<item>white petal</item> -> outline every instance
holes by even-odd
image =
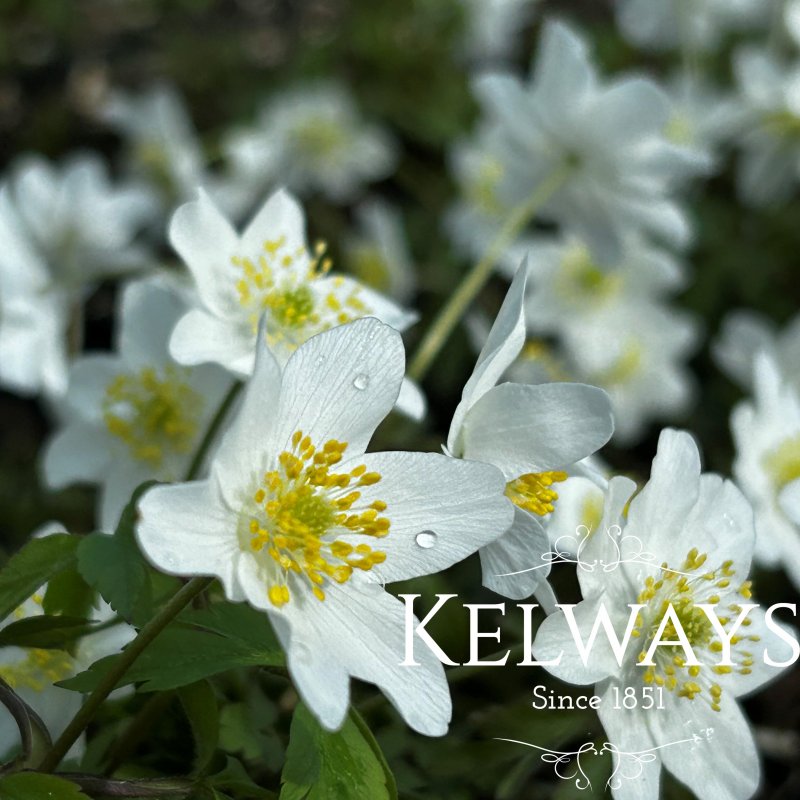
[[[46,447],[43,459],[44,480],[50,488],[59,489],[74,483],[88,482],[93,483],[101,481],[105,475],[112,457],[109,447],[109,438],[107,433],[90,424],[77,422],[68,425],[56,434]]]
[[[402,382],[399,394],[395,406],[396,410],[413,420],[418,422],[424,419],[427,411],[427,399],[421,388],[414,382],[405,377]]]
[[[285,237],[284,249],[293,254],[306,246],[305,219],[302,207],[293,195],[283,187],[271,195],[255,215],[244,231],[241,238],[241,249],[248,254],[262,252],[265,241],[276,241]],[[301,263],[308,264],[305,258]]]
[[[545,108],[551,105],[559,107],[565,103],[568,96],[578,100],[593,84],[594,78],[585,43],[572,29],[560,22],[548,22],[545,26],[537,53],[535,68],[535,79],[537,91],[537,97]]]
[[[126,371],[126,365],[116,356],[103,353],[89,353],[75,360],[70,369],[68,390],[66,399],[72,412],[80,419],[94,422],[99,425],[104,425],[102,411],[103,402],[108,385],[118,376]]]
[[[451,714],[449,690],[442,665],[426,646],[416,646],[414,655],[420,666],[400,666],[405,646],[405,609],[402,603],[375,584],[363,586],[352,580],[343,586],[331,586],[324,601],[309,598],[303,607],[292,602],[270,615],[276,622],[276,630],[288,652],[289,670],[300,694],[323,726],[330,730],[339,728],[347,711],[349,692],[342,678],[348,675],[377,685],[387,696],[408,724],[415,730],[431,737],[446,734]]]
[[[194,365],[212,362],[220,364],[238,375],[249,375],[252,371],[255,358],[255,335],[201,309],[192,309],[179,319],[173,330],[169,343],[169,349],[172,356],[177,362],[187,365]]]
[[[609,398],[603,390],[581,384],[563,383],[532,385],[506,383],[492,388],[468,411],[463,428],[464,457],[487,461],[500,467],[509,479],[530,472],[539,472],[565,466],[593,453],[607,442],[613,431],[613,421]]]
[[[495,592],[506,597],[517,600],[528,598],[534,593],[550,572],[550,563],[541,557],[549,550],[549,541],[540,522],[530,514],[516,507],[513,524],[501,537],[480,550],[483,585]]]
[[[386,553],[386,561],[374,569],[382,581],[389,582],[438,572],[462,560],[502,534],[512,524],[513,506],[504,496],[505,482],[499,470],[486,464],[464,461],[433,453],[385,452],[368,454],[341,464],[341,471],[346,472],[358,464],[365,464],[368,472],[380,472],[382,480],[371,486],[359,487],[361,498],[356,507],[366,507],[375,500],[383,500],[389,507],[381,514],[391,521],[389,535],[369,543],[376,549]],[[352,543],[364,541],[364,536],[351,537]]]

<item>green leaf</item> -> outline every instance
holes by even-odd
[[[52,577],[48,583],[43,603],[44,614],[77,617],[89,617],[95,594],[81,576],[76,568],[65,570]]]
[[[143,682],[142,691],[162,691],[178,688],[231,669],[243,667],[284,665],[284,658],[265,613],[219,609],[211,609],[189,612],[183,615],[159,635],[127,672],[119,685]],[[89,669],[57,685],[76,691],[91,692],[117,656],[110,656],[91,665]],[[249,621],[249,627],[245,628],[243,621]]]
[[[232,792],[238,798],[250,800],[270,800],[276,797],[275,793],[256,784],[250,777],[241,762],[232,757],[228,757],[225,768],[210,779],[211,790],[220,789]]]
[[[21,772],[0,778],[0,799],[5,800],[62,800],[89,800],[88,796],[84,794],[76,784],[55,776],[30,772]]]
[[[91,621],[83,618],[43,615],[23,619],[12,623],[0,630],[0,646],[11,646],[50,649],[64,649],[76,639],[92,632],[96,625]]]
[[[4,619],[29,598],[56,574],[74,566],[78,546],[80,541],[79,537],[64,533],[31,540],[7,562],[0,572],[0,619]]]
[[[152,593],[150,577],[151,569],[139,551],[134,532],[138,513],[136,507],[140,498],[155,482],[150,481],[137,488],[122,514],[114,534],[94,533],[86,537],[81,543],[78,553],[78,567],[81,575],[88,584],[97,590],[113,609],[128,622],[140,624],[148,619],[152,611]]]
[[[280,800],[327,800],[334,797],[340,800],[360,800],[367,797],[371,800],[389,800],[390,796],[383,767],[371,746],[348,715],[340,731],[331,733],[324,730],[302,703],[295,710],[290,731],[290,740],[284,769],[281,777],[282,785]]]
[[[192,730],[195,744],[195,756],[193,770],[195,775],[204,773],[209,764],[217,747],[219,736],[219,708],[216,695],[209,681],[200,681],[181,688],[178,693],[181,702]]]

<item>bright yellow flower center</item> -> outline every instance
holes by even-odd
[[[778,492],[787,485],[800,477],[800,433],[786,439],[776,448],[766,454],[763,460],[764,467],[771,478],[775,487]]]
[[[670,569],[666,563],[662,564],[660,578],[648,576],[636,602],[648,606],[639,613],[633,636],[643,638],[645,643],[639,656],[639,662],[645,660],[647,650],[662,622],[669,606],[673,608],[689,643],[701,665],[687,665],[681,645],[666,645],[655,648],[654,665],[646,667],[643,678],[645,684],[655,684],[690,700],[699,695],[709,703],[713,709],[719,712],[723,689],[708,674],[722,675],[735,671],[743,675],[750,674],[753,663],[753,653],[737,646],[746,641],[759,641],[759,637],[734,635],[731,639],[731,658],[733,666],[704,664],[700,651],[705,650],[713,654],[716,660],[723,649],[723,645],[704,611],[696,606],[703,604],[715,605],[721,601],[721,594],[730,594],[731,580],[736,574],[731,559],[712,572],[700,572],[707,559],[707,554],[701,554],[694,547],[687,555],[679,571]],[[671,620],[665,625],[661,641],[678,640],[674,625]],[[751,581],[745,581],[735,591],[745,599],[751,598]],[[718,614],[719,623],[726,629],[736,619]],[[726,607],[734,615],[738,615],[742,608],[737,602]],[[741,626],[748,627],[752,622],[746,617]]]
[[[156,468],[162,467],[166,454],[186,454],[190,452],[197,433],[197,421],[204,399],[186,381],[187,370],[168,364],[161,372],[153,367],[142,368],[138,373],[117,375],[107,386],[102,404],[103,417],[109,432],[124,442],[134,458]]]
[[[236,282],[238,299],[245,312],[254,333],[257,329],[261,315],[267,311],[266,334],[270,346],[280,343],[294,349],[311,336],[336,325],[343,324],[371,313],[371,309],[360,299],[360,287],[356,286],[344,297],[332,290],[323,295],[315,290],[315,283],[327,276],[332,266],[331,260],[325,256],[325,243],[318,243],[313,258],[309,259],[304,247],[292,252],[287,249],[285,237],[264,242],[262,252],[255,258],[233,256],[231,262],[241,276]],[[333,289],[340,289],[344,284],[344,278],[333,278]]]
[[[547,472],[524,474],[506,484],[505,495],[517,506],[531,513],[543,516],[553,511],[555,502],[558,498],[558,493],[549,487],[554,483],[566,480],[567,474],[561,471],[551,471]]]
[[[279,607],[290,601],[289,577],[293,574],[308,582],[312,592],[320,601],[325,599],[324,586],[328,580],[345,583],[356,569],[368,571],[385,560],[386,554],[367,543],[389,534],[390,520],[380,515],[388,506],[380,499],[364,504],[360,489],[377,484],[382,479],[378,472],[368,472],[362,463],[347,472],[332,472],[331,468],[340,462],[347,447],[346,443],[330,440],[317,449],[309,437],[298,431],[292,435],[291,449],[280,453],[277,469],[268,471],[252,496],[253,506],[245,514],[247,544],[253,552],[263,554],[278,567],[278,578],[267,590],[272,605]],[[341,538],[364,537],[364,542],[354,544]]]

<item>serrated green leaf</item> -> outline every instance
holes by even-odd
[[[59,616],[42,615],[23,619],[12,623],[0,630],[0,646],[11,646],[48,649],[64,649],[78,638],[91,633],[96,626],[92,621],[82,618]]]
[[[384,769],[370,745],[349,716],[340,731],[333,733],[325,731],[301,703],[295,710],[291,726],[285,766],[281,777],[282,785],[280,800],[326,800],[335,797],[339,800],[360,800],[367,797],[371,800],[389,800],[390,794],[387,788]]]
[[[55,800],[89,800],[88,796],[84,794],[76,784],[55,776],[30,772],[31,773],[22,772],[0,778],[0,799],[5,800]]]
[[[5,618],[29,598],[55,575],[74,566],[80,537],[64,533],[31,540],[9,560],[0,572],[0,620]]]
[[[219,738],[219,708],[216,695],[212,686],[208,681],[200,681],[183,687],[179,690],[178,695],[191,727],[195,744],[195,755],[193,769],[195,775],[202,774],[208,766],[215,752]]]

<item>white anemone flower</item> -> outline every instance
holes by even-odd
[[[67,364],[67,330],[76,307],[80,306],[92,284],[102,277],[145,267],[150,256],[134,242],[136,235],[155,209],[152,196],[137,185],[112,186],[100,157],[86,153],[67,160],[57,168],[38,156],[21,157],[13,166],[9,177],[0,187],[0,382],[13,390],[28,393],[45,392],[53,397],[62,394],[66,386]]]
[[[361,317],[374,316],[402,332],[417,317],[351,277],[329,273],[331,263],[320,244],[310,252],[306,241],[304,212],[296,200],[286,190],[277,191],[266,202],[240,236],[207,195],[201,192],[198,200],[181,206],[174,215],[170,227],[170,240],[195,279],[200,305],[188,311],[177,323],[170,342],[171,354],[182,364],[218,363],[242,377],[253,371],[259,320],[264,316],[263,334],[279,363],[284,364],[299,345],[315,334]],[[422,410],[419,392],[407,384],[402,397],[403,409],[416,418]]]
[[[378,200],[370,200],[356,208],[357,233],[351,236],[345,243],[346,259],[351,273],[368,286],[393,298],[399,302],[408,302],[412,297],[416,288],[416,278],[414,265],[407,244],[401,216],[398,210]]]
[[[783,566],[796,586],[800,587],[800,508],[796,502],[800,485],[800,392],[795,384],[785,378],[773,358],[761,351],[754,359],[753,398],[738,404],[731,415],[731,425],[736,451],[733,469],[735,479],[754,507],[756,518],[756,556],[760,563],[772,567]]]
[[[189,368],[176,363],[167,352],[172,327],[187,309],[187,298],[165,278],[155,277],[128,284],[121,295],[116,354],[92,353],[78,358],[71,367],[68,391],[62,402],[65,422],[46,446],[43,462],[45,482],[53,489],[76,483],[98,484],[98,523],[103,530],[113,530],[135,487],[148,480],[172,481],[182,479],[231,381],[230,374],[215,364]]]
[[[729,313],[724,320],[719,334],[712,346],[712,353],[718,365],[728,376],[746,390],[752,390],[753,369],[756,355],[763,350],[777,364],[785,378],[800,391],[800,314],[791,319],[781,331],[774,322],[763,315],[751,310],[737,310]]]
[[[742,150],[738,167],[738,193],[742,202],[755,206],[786,202],[792,194],[800,177],[800,62],[787,63],[779,59],[770,51],[747,47],[735,52],[733,64],[739,87],[741,103],[746,110],[746,123],[739,138],[739,144]]]
[[[82,705],[81,694],[53,685],[83,671],[100,658],[119,652],[136,634],[128,624],[120,623],[81,638],[72,653],[56,649],[5,647],[0,650],[0,676],[40,718],[53,738],[60,735]],[[0,703],[0,760],[6,761],[17,751],[14,743],[19,741],[19,731],[11,714]],[[43,586],[39,591],[21,605],[5,619],[0,621],[0,630],[12,623],[43,614],[42,606],[47,586]],[[108,622],[114,615],[112,609],[100,599],[98,609],[90,611],[88,616],[99,623]],[[69,757],[77,757],[83,752],[84,742],[82,738],[70,750]]]
[[[516,207],[529,202],[533,192],[557,178],[561,180],[541,207],[541,216],[568,227],[586,240],[603,260],[617,257],[622,236],[628,230],[650,233],[675,246],[685,245],[691,236],[686,214],[673,196],[678,183],[705,170],[706,160],[697,153],[669,142],[665,134],[671,111],[668,96],[649,79],[631,76],[604,83],[598,78],[583,39],[562,23],[548,22],[543,30],[531,79],[527,84],[507,72],[481,75],[473,85],[486,117],[504,143],[498,150],[503,160],[502,194],[506,205]]]
[[[758,21],[758,15],[766,12],[761,0],[678,0],[616,0],[617,21],[622,32],[629,41],[639,46],[656,50],[683,48],[690,51],[710,49],[716,46],[725,32],[744,28]]]
[[[665,429],[661,435],[649,482],[630,502],[635,485],[624,477],[612,478],[601,530],[591,538],[582,555],[587,562],[596,559],[612,568],[578,569],[584,600],[572,609],[576,626],[585,643],[602,606],[621,643],[619,663],[602,630],[586,662],[578,653],[564,610],[549,616],[538,630],[533,649],[537,661],[561,660],[545,668],[570,684],[596,684],[595,691],[601,698],[598,713],[613,750],[617,780],[610,783],[615,800],[657,800],[662,766],[700,797],[709,800],[746,800],[757,790],[759,775],[758,756],[752,733],[736,700],[780,674],[778,668],[767,665],[762,658],[768,644],[771,658],[780,661],[790,657],[786,643],[767,630],[764,611],[754,606],[738,628],[741,607],[751,599],[749,574],[754,543],[753,510],[733,483],[711,473],[702,474],[698,448],[688,433]],[[715,605],[726,638],[738,627],[731,641],[730,665],[721,665],[722,637],[698,605]],[[660,688],[664,708],[645,709],[642,691],[646,687]],[[629,688],[640,698],[635,708],[615,707],[615,691],[622,695]],[[651,664],[640,664],[663,625],[663,645],[655,648]],[[676,617],[691,652],[676,643]],[[708,729],[714,730],[711,744],[704,747],[694,742],[705,742]],[[633,616],[630,604],[645,606]],[[636,540],[643,545],[641,558]]]
[[[470,62],[486,63],[503,61],[514,55],[519,49],[521,31],[532,21],[539,0],[460,0],[466,17],[462,46],[463,51]]]
[[[153,488],[140,500],[137,533],[142,551],[155,566],[174,575],[216,575],[230,601],[245,601],[267,613],[286,652],[289,671],[301,696],[325,728],[338,729],[347,713],[350,676],[377,684],[413,728],[430,736],[446,732],[452,706],[441,662],[428,650],[416,654],[421,666],[400,666],[405,637],[403,604],[383,589],[383,584],[437,572],[477,551],[511,524],[514,508],[504,495],[504,476],[491,465],[452,460],[440,454],[405,452],[364,452],[374,430],[394,405],[404,374],[404,353],[400,334],[375,319],[363,319],[316,335],[295,352],[282,369],[263,343],[240,411],[218,448],[207,480]]]
[[[528,265],[522,263],[464,389],[449,430],[446,450],[451,456],[493,464],[501,470],[506,480],[506,494],[516,506],[514,524],[502,537],[480,550],[484,585],[505,596],[520,600],[538,591],[544,601],[550,593],[546,583],[548,568],[532,569],[533,565],[542,566],[541,556],[549,549],[542,522],[553,510],[559,496],[554,487],[576,469],[576,462],[595,452],[609,440],[614,428],[608,397],[601,389],[576,383],[524,384],[497,383],[521,350],[525,339],[524,300]]]
[[[364,184],[387,177],[396,164],[396,144],[385,130],[362,120],[353,99],[344,86],[333,83],[320,83],[283,92],[271,99],[261,111],[256,126],[232,132],[224,146],[233,182],[252,187],[253,197],[258,196],[267,184],[283,185],[301,196],[318,190],[335,202],[348,202],[358,194]]]

